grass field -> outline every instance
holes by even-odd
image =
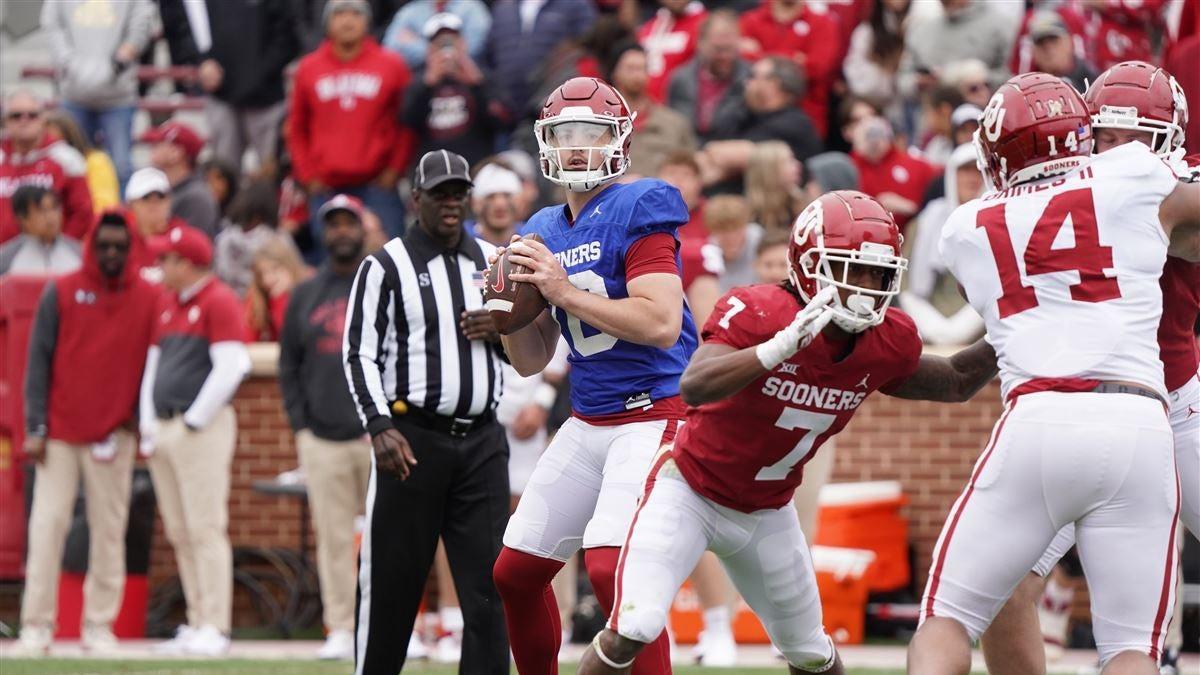
[[[60,659],[26,660],[4,659],[0,662],[0,672],[4,675],[70,675],[127,673],[184,675],[210,673],[233,673],[281,675],[345,675],[351,671],[347,663],[324,663],[308,661],[260,661],[238,660],[208,661],[155,661],[133,660],[128,661]],[[689,667],[676,667],[673,672],[679,675],[762,675],[785,672],[783,668],[704,669]],[[456,675],[458,668],[451,666],[419,664],[405,668],[405,672],[423,675]],[[849,675],[902,675],[902,670],[848,670]],[[563,664],[562,675],[573,675],[575,669],[573,665]]]

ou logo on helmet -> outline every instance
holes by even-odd
[[[1003,106],[1004,99],[1002,92],[997,92],[989,101],[983,112],[980,128],[986,138],[990,142],[995,142],[999,139],[1002,128],[1003,120],[1006,110]]]
[[[823,224],[823,206],[819,200],[815,200],[807,206],[797,219],[792,231],[793,239],[797,245],[803,245],[809,240],[810,235],[814,236],[819,231]]]

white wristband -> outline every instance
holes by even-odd
[[[558,392],[554,386],[543,381],[535,390],[532,397],[532,402],[546,410],[552,409],[557,399]]]
[[[798,337],[793,329],[789,326],[779,331],[770,339],[758,345],[755,349],[756,356],[765,370],[772,371],[788,358],[795,354],[798,349]]]

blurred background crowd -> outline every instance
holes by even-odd
[[[1164,65],[1194,98],[1200,90],[1200,31],[1196,3],[1176,0],[1060,0],[993,2],[974,0],[375,0],[134,0],[45,2],[39,18],[53,58],[21,73],[54,77],[53,98],[13,85],[5,99],[0,184],[0,274],[40,265],[68,271],[95,213],[122,208],[146,237],[184,221],[214,239],[214,271],[246,301],[248,338],[275,341],[289,290],[326,258],[316,210],[337,192],[363,202],[371,248],[404,231],[409,198],[406,178],[414,156],[441,147],[466,156],[476,172],[494,165],[473,193],[474,228],[488,239],[557,198],[537,169],[532,124],[547,93],[570,76],[605,77],[622,91],[637,114],[630,178],[657,176],[681,188],[693,217],[681,232],[690,247],[712,247],[705,255],[690,253],[689,277],[715,275],[721,289],[755,280],[754,262],[784,249],[777,235],[812,198],[829,189],[858,188],[880,200],[901,221],[914,268],[904,302],[931,343],[962,343],[983,331],[940,280],[935,234],[954,205],[977,194],[982,185],[967,143],[992,90],[1012,73],[1042,69],[1080,86],[1115,62],[1137,59]],[[1200,142],[1198,114],[1190,121],[1189,148]],[[693,310],[706,314],[703,295],[693,298]]]
[[[478,237],[504,244],[538,208],[563,200],[539,169],[532,125],[548,93],[572,76],[596,76],[615,84],[636,114],[628,180],[655,176],[679,188],[691,214],[680,233],[684,288],[699,326],[721,294],[734,286],[785,279],[789,227],[805,205],[827,190],[858,189],[878,199],[900,222],[911,267],[899,304],[914,316],[926,343],[964,344],[983,334],[983,322],[963,300],[937,258],[938,232],[956,205],[980,195],[984,185],[969,142],[993,90],[1012,74],[1037,69],[1065,78],[1079,88],[1114,63],[1139,59],[1163,66],[1179,80],[1193,112],[1200,109],[1200,2],[1187,0],[155,0],[46,0],[35,18],[43,43],[4,85],[0,155],[0,275],[64,275],[79,269],[87,255],[83,242],[101,214],[117,212],[131,235],[128,264],[154,284],[164,275],[145,243],[186,224],[205,236],[174,252],[201,271],[210,268],[241,305],[237,329],[243,342],[279,342],[294,290],[322,270],[350,265],[404,231],[413,212],[410,188],[414,160],[430,149],[447,149],[472,163],[471,229]],[[554,398],[538,394],[539,414],[512,413],[522,435],[545,427]],[[362,246],[331,250],[350,226],[362,228]],[[1193,114],[1187,130],[1188,151],[1200,152],[1200,114]],[[10,20],[29,6],[5,8]],[[452,612],[442,623],[462,625]]]

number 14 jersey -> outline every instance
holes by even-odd
[[[671,452],[681,473],[695,491],[721,505],[744,512],[780,508],[789,502],[802,479],[803,467],[826,440],[842,430],[868,395],[877,390],[888,392],[916,371],[923,347],[912,319],[898,309],[889,308],[882,323],[856,336],[853,350],[842,360],[834,360],[841,348],[820,334],[810,345],[728,398],[689,409]],[[717,303],[701,334],[706,343],[718,343],[741,349],[761,344],[790,323],[803,304],[794,293],[780,285],[757,285],[733,289]]]
[[[1163,296],[1158,282],[1167,256],[1168,241],[1159,220],[1159,205],[1178,183],[1174,172],[1144,144],[1128,143],[1091,158],[1085,165],[1066,174],[994,192],[958,207],[944,226],[939,248],[944,262],[962,286],[970,303],[985,319],[988,340],[997,353],[1004,397],[1046,389],[1089,390],[1099,381],[1132,381],[1150,388],[1167,400],[1157,338]]]

